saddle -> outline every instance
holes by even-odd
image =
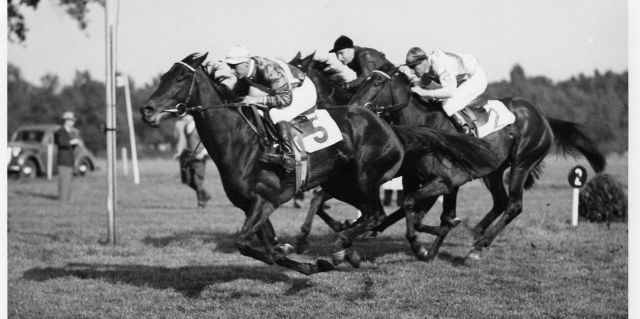
[[[462,114],[465,121],[471,130],[474,132],[475,136],[478,136],[478,128],[488,122],[489,117],[489,113],[483,108],[487,105],[488,99],[482,96],[476,98],[469,103],[460,113]]]
[[[316,108],[314,107],[299,115],[289,122],[290,126],[290,133],[295,162],[295,168],[296,192],[300,191],[306,184],[307,177],[309,170],[308,166],[309,154],[325,147],[327,147],[338,141],[327,140],[330,136],[323,126],[318,126],[317,119]],[[246,117],[248,115],[251,119],[246,118],[247,123],[255,123],[255,127],[251,124],[254,131],[260,138],[260,151],[274,152],[279,145],[280,138],[275,125],[272,121],[269,116],[262,116],[258,111],[257,107],[252,105],[247,112],[241,110],[242,115]],[[309,138],[314,139],[314,143],[304,142]],[[341,135],[338,130],[338,134],[341,140]]]
[[[516,118],[515,116],[504,103],[498,100],[489,100],[485,97],[478,97],[466,106],[460,113],[471,130],[473,130],[476,136],[481,138],[499,130],[515,122]]]

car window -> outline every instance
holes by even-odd
[[[23,130],[16,133],[14,141],[19,142],[36,143],[40,143],[42,140],[44,136],[44,131],[34,130]]]

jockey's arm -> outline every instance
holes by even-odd
[[[357,78],[347,83],[347,88],[359,87],[361,83],[363,83],[378,67],[375,61],[375,57],[369,52],[366,52],[360,56],[359,59],[360,64],[362,73],[357,76]]]
[[[440,82],[441,87],[436,89],[424,89],[418,86],[412,87],[412,91],[425,98],[440,99],[444,99],[451,98],[454,92],[457,87],[457,83],[455,75],[453,71],[446,68],[445,64],[433,63],[432,69],[437,76]]]
[[[273,91],[273,94],[263,97],[263,103],[270,108],[274,107],[277,108],[288,107],[292,102],[292,92],[291,87],[285,76],[284,71],[279,69],[276,65],[267,65],[265,68],[265,78],[270,83],[270,87]]]

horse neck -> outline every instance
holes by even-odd
[[[418,101],[414,96],[410,96],[406,107],[401,110],[401,120],[402,124],[414,124],[427,126],[431,128],[442,129],[446,130],[453,127],[446,117],[443,111],[434,103],[425,103]]]
[[[237,109],[225,107],[208,109],[197,114],[194,117],[196,128],[204,146],[208,151],[210,156],[219,168],[229,169],[233,170],[245,166],[240,162],[251,160],[247,153],[255,149],[258,144],[256,137],[242,117]],[[200,105],[205,106],[219,105],[224,103],[215,87],[209,78],[199,72],[196,102]]]

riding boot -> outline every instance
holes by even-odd
[[[383,203],[384,206],[388,206],[391,204],[392,198],[393,190],[384,190],[384,194]]]
[[[269,163],[273,163],[278,164],[282,166],[286,173],[292,172],[295,168],[295,160],[293,152],[289,127],[289,123],[285,121],[281,121],[276,123],[276,127],[278,134],[280,138],[279,145],[280,143],[281,154],[267,153],[262,153],[260,157],[259,156],[259,161]]]
[[[454,127],[460,132],[469,135],[474,135],[466,122],[460,113],[461,112],[457,112],[453,114],[449,117],[449,118]]]

